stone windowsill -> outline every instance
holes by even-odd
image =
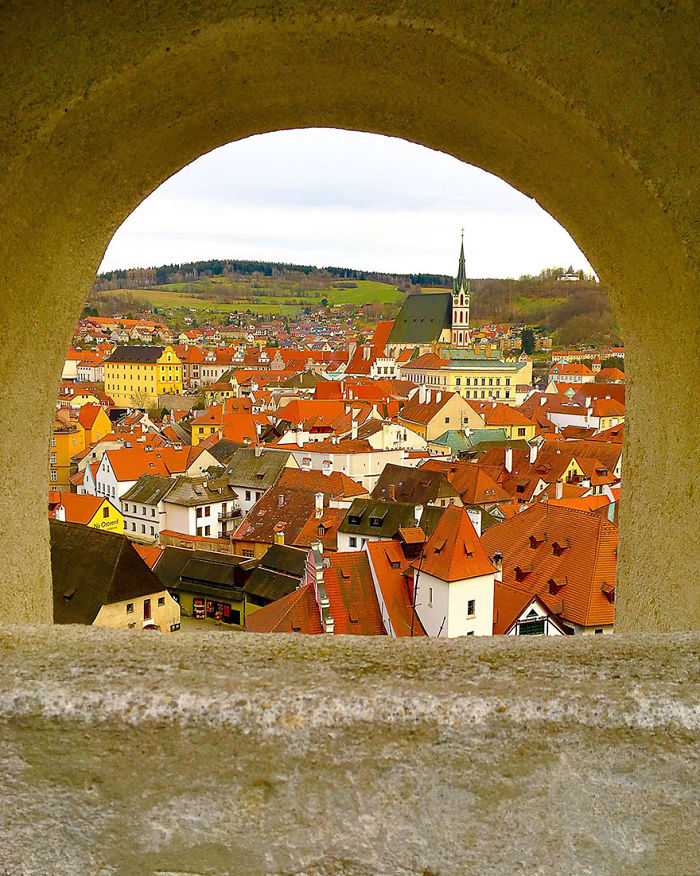
[[[0,628],[0,715],[3,743],[0,747],[0,874],[188,874],[304,873],[311,874],[596,873],[691,873],[700,853],[696,826],[700,818],[697,772],[700,634],[396,641],[347,637],[260,636],[224,632],[161,635],[74,627],[4,626]]]

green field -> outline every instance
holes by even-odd
[[[565,298],[531,298],[519,297],[516,301],[516,305],[520,311],[521,319],[525,320],[538,313],[545,314],[556,309],[568,300]]]
[[[324,299],[331,305],[351,304],[356,306],[373,302],[401,304],[404,294],[390,284],[372,281],[354,281],[356,288],[330,288],[312,291],[304,290],[295,284],[266,286],[262,281],[257,289],[247,282],[232,283],[223,278],[213,278],[207,280],[183,283],[176,283],[150,288],[116,290],[108,294],[120,296],[132,296],[139,303],[143,302],[151,307],[176,308],[193,308],[199,311],[213,311],[217,312],[248,311],[264,314],[275,313],[294,315],[304,306],[320,306]]]

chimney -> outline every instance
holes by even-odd
[[[66,518],[65,513],[65,508],[61,503],[56,507],[55,514],[55,519],[61,521],[65,522]]]
[[[328,616],[325,620],[324,625],[324,633],[334,634],[334,619],[332,616]]]
[[[440,391],[439,390],[436,394],[435,399],[436,404],[439,404],[441,400],[442,396],[442,392]]]
[[[560,500],[563,496],[563,484],[561,481],[557,481],[555,485],[555,498]]]
[[[496,569],[494,577],[494,581],[502,581],[502,577],[503,555],[499,550],[494,555],[492,559],[494,565]]]
[[[419,526],[423,515],[424,507],[422,504],[417,504],[414,509],[414,515],[416,523],[416,526]]]
[[[541,406],[545,405],[547,400],[546,395],[543,395],[540,399],[540,406]]]
[[[530,464],[534,464],[536,461],[538,453],[538,449],[537,445],[533,443],[529,448],[529,460]]]
[[[357,440],[358,436],[358,423],[356,419],[351,419],[351,440]]]
[[[512,447],[506,447],[505,452],[505,468],[508,473],[512,473],[513,463],[513,452]]]
[[[424,404],[426,399],[426,389],[425,385],[420,385],[418,393],[418,404]]]
[[[263,449],[262,445],[258,444],[256,444],[254,448],[255,457],[258,458],[262,455]]]
[[[426,390],[425,403],[429,405],[431,401],[432,391],[429,389]]]
[[[285,545],[284,524],[278,522],[274,529],[274,544],[279,545]]]
[[[323,554],[323,545],[320,539],[312,542],[310,546],[311,550],[319,554]]]
[[[283,507],[285,503],[285,499],[284,494],[283,495],[282,493],[278,495],[278,507]]]
[[[317,492],[315,495],[315,515],[316,519],[321,519],[323,516],[323,510],[324,494],[321,492]]]

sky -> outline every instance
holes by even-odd
[[[445,154],[400,139],[358,132],[314,128],[270,133],[231,143],[202,156],[163,183],[130,215],[112,238],[100,270],[152,266],[214,258],[254,259],[391,272],[455,274],[461,231],[464,227],[467,274],[472,277],[516,277],[557,265],[590,271],[590,265],[566,231],[535,202],[497,177]]]

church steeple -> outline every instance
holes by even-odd
[[[467,284],[465,263],[464,246],[464,229],[462,229],[461,244],[457,277],[454,284],[455,291],[461,291],[465,289]]]
[[[464,229],[462,229],[462,236],[457,276],[454,282],[452,300],[452,322],[451,343],[452,347],[467,348],[470,343],[469,321],[470,301],[470,284],[466,276],[466,272],[464,248]]]

